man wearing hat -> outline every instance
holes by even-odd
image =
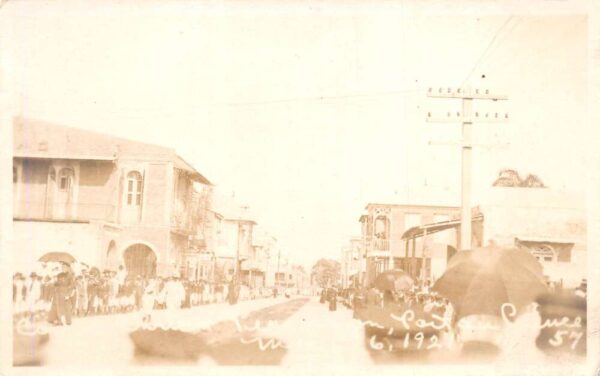
[[[27,306],[33,317],[33,313],[36,313],[42,309],[40,304],[41,298],[41,278],[34,271],[30,275],[30,279],[28,287],[27,298]]]
[[[75,294],[74,288],[67,273],[61,272],[57,277],[57,281],[55,285],[53,304],[58,321],[58,325],[71,325],[72,318],[74,294]]]
[[[77,300],[76,298],[76,312],[78,316],[83,316],[86,314],[88,306],[87,281],[86,275],[85,271],[84,274],[77,276],[75,284]]]

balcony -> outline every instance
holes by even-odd
[[[193,222],[191,213],[187,211],[181,211],[177,212],[173,212],[171,216],[171,229],[175,231],[186,233],[193,233]]]
[[[372,245],[371,249],[374,251],[389,251],[390,249],[390,244],[389,239],[373,239],[372,241]]]
[[[49,204],[42,202],[22,201],[15,202],[13,216],[14,220],[29,221],[78,222],[102,221],[115,222],[117,212],[115,205],[90,203],[68,204]]]
[[[252,270],[253,271],[264,272],[266,269],[266,262],[263,261],[265,260],[251,259],[247,259],[241,262],[241,270],[248,271]]]

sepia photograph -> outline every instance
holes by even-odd
[[[590,176],[589,91],[592,24],[586,1],[333,1],[190,1],[2,0],[0,7],[0,120],[2,147],[2,222],[3,323],[9,351],[4,365],[21,374],[78,369],[112,374],[124,369],[203,372],[222,366],[243,366],[253,373],[262,366],[276,366],[276,375],[298,366],[308,374],[330,374],[337,365],[357,374],[377,365],[411,374],[414,366],[470,366],[494,373],[506,367],[516,374],[536,374],[536,367],[553,369],[554,374],[583,375],[588,363],[597,363],[597,327],[591,335],[587,322],[599,322],[588,305],[588,280],[598,277],[590,257]]]

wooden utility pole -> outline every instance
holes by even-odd
[[[471,203],[472,146],[476,146],[472,143],[472,126],[474,122],[482,123],[505,122],[508,120],[508,114],[501,116],[497,113],[492,115],[487,113],[480,116],[478,112],[473,113],[473,100],[508,100],[507,96],[490,94],[488,89],[484,91],[477,89],[473,90],[469,87],[465,87],[467,88],[454,90],[450,88],[446,89],[439,88],[436,93],[431,87],[428,91],[428,97],[437,98],[462,99],[462,113],[457,112],[455,116],[448,112],[446,118],[433,118],[429,112],[426,120],[429,122],[458,122],[462,123],[462,136],[461,147],[462,151],[461,184],[461,217],[460,250],[470,250],[472,247],[471,243],[472,237],[471,224],[472,226]]]
[[[278,249],[277,266],[277,271],[275,281],[275,286],[278,287],[279,285],[278,281],[279,283],[280,265],[280,249]]]

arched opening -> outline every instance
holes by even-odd
[[[540,244],[530,248],[530,253],[540,262],[555,262],[557,258],[557,253],[551,246],[544,244]]]
[[[142,244],[135,244],[128,247],[124,252],[123,257],[128,276],[133,277],[139,275],[146,278],[149,277],[154,277],[156,274],[156,267],[157,261],[156,256],[152,249],[146,245]]]
[[[389,250],[390,220],[385,216],[377,216],[374,222],[374,241],[375,249],[385,251]]]
[[[116,271],[119,265],[118,253],[117,252],[116,245],[114,240],[111,240],[108,247],[106,257],[106,269],[112,270]]]
[[[375,220],[375,237],[378,239],[388,239],[389,237],[389,231],[390,223],[389,219],[385,216],[378,216]]]

